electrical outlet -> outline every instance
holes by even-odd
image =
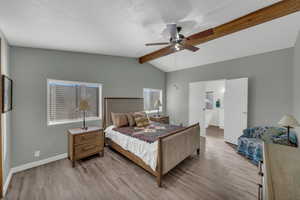
[[[40,155],[40,151],[38,150],[34,152],[34,157],[39,157]]]

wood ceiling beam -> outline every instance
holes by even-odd
[[[212,29],[214,34],[198,39],[193,39],[196,35],[201,33],[197,33],[188,37],[187,43],[194,46],[216,39],[236,32],[258,25],[278,18],[300,11],[300,0],[283,0],[279,2],[267,7],[261,9],[249,14],[227,23],[216,27]],[[167,50],[168,46],[159,50],[153,52],[149,54],[143,56],[139,58],[139,63],[144,63],[163,56],[170,54]]]

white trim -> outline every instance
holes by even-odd
[[[13,175],[13,172],[11,168],[9,172],[9,173],[5,181],[5,183],[3,187],[3,197],[5,197],[7,191]]]
[[[82,124],[83,119],[81,118],[79,119],[69,120],[65,120],[53,122],[49,122],[47,126],[51,126],[63,124],[77,123],[81,122]],[[91,121],[100,121],[101,119],[101,117],[88,117],[90,118],[86,118],[85,122],[86,120],[86,122]]]
[[[157,109],[156,110],[152,110],[144,111],[148,114],[153,114],[157,113]],[[162,109],[162,105],[159,110],[159,111],[161,115]]]
[[[13,175],[18,172],[19,172],[36,167],[59,160],[67,158],[67,153],[62,153],[64,154],[61,154],[51,157],[41,160],[28,163],[15,167],[11,168],[9,172],[8,176],[3,187],[3,196],[5,197],[7,191]]]
[[[18,172],[26,170],[32,168],[36,167],[52,162],[63,159],[67,158],[67,153],[63,153],[65,154],[61,154],[51,157],[41,160],[28,163],[18,166],[12,168],[11,170],[13,174]]]
[[[5,197],[7,191],[13,175],[18,172],[26,170],[32,168],[36,167],[52,162],[66,158],[67,158],[67,153],[63,153],[65,154],[60,154],[56,156],[51,157],[41,160],[25,164],[15,167],[11,168],[3,186],[3,197]]]
[[[47,84],[52,83],[50,82],[56,83],[60,82],[58,83],[71,84],[77,84],[84,85],[88,85],[92,86],[97,87],[101,86],[102,88],[103,83],[95,83],[89,82],[75,81],[61,80],[53,79],[49,79],[49,77],[47,80]]]
[[[76,123],[82,121],[82,118],[71,120],[67,120],[60,122],[51,122],[49,118],[48,108],[49,106],[49,95],[50,89],[49,84],[52,83],[59,83],[72,84],[89,85],[94,87],[98,87],[99,91],[98,100],[99,98],[98,106],[98,110],[99,116],[95,117],[91,117],[91,119],[87,119],[86,121],[89,121],[102,120],[102,99],[103,95],[102,93],[103,83],[93,83],[77,81],[73,81],[61,80],[51,79],[47,78],[46,83],[47,81],[47,90],[46,88],[47,94],[46,93],[47,97],[46,96],[47,103],[46,109],[47,119],[47,126],[57,125],[62,124]]]

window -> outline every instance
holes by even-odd
[[[158,89],[156,89],[144,88],[143,92],[144,104],[144,110],[148,112],[149,113],[157,112],[157,108],[154,105],[156,101],[156,100],[160,100],[161,104],[162,102],[162,90]],[[160,106],[159,111],[162,112],[162,106]]]
[[[68,81],[57,80],[53,80],[47,79],[47,101],[48,99],[47,108],[47,113],[48,125],[61,124],[67,123],[78,122],[82,120],[82,114],[78,109],[80,101],[84,99],[88,101],[90,108],[87,112],[87,116],[86,120],[99,120],[101,115],[101,102],[102,84],[94,83],[87,83]]]

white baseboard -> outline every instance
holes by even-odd
[[[4,184],[3,189],[3,196],[5,196],[8,189],[9,185],[11,181],[11,179],[13,175],[13,171],[11,170],[10,170],[7,178]]]
[[[39,166],[52,162],[66,158],[67,158],[67,153],[63,153],[65,154],[60,154],[56,156],[50,157],[45,159],[32,162],[28,163],[15,167],[14,166],[11,170],[13,174],[18,172],[22,171]]]
[[[67,158],[67,153],[63,153],[65,154],[60,154],[56,156],[51,157],[41,160],[40,160],[25,164],[15,167],[11,168],[8,176],[4,184],[3,189],[3,195],[4,197],[7,191],[12,178],[13,174],[32,168],[36,167],[52,162],[66,158]]]

